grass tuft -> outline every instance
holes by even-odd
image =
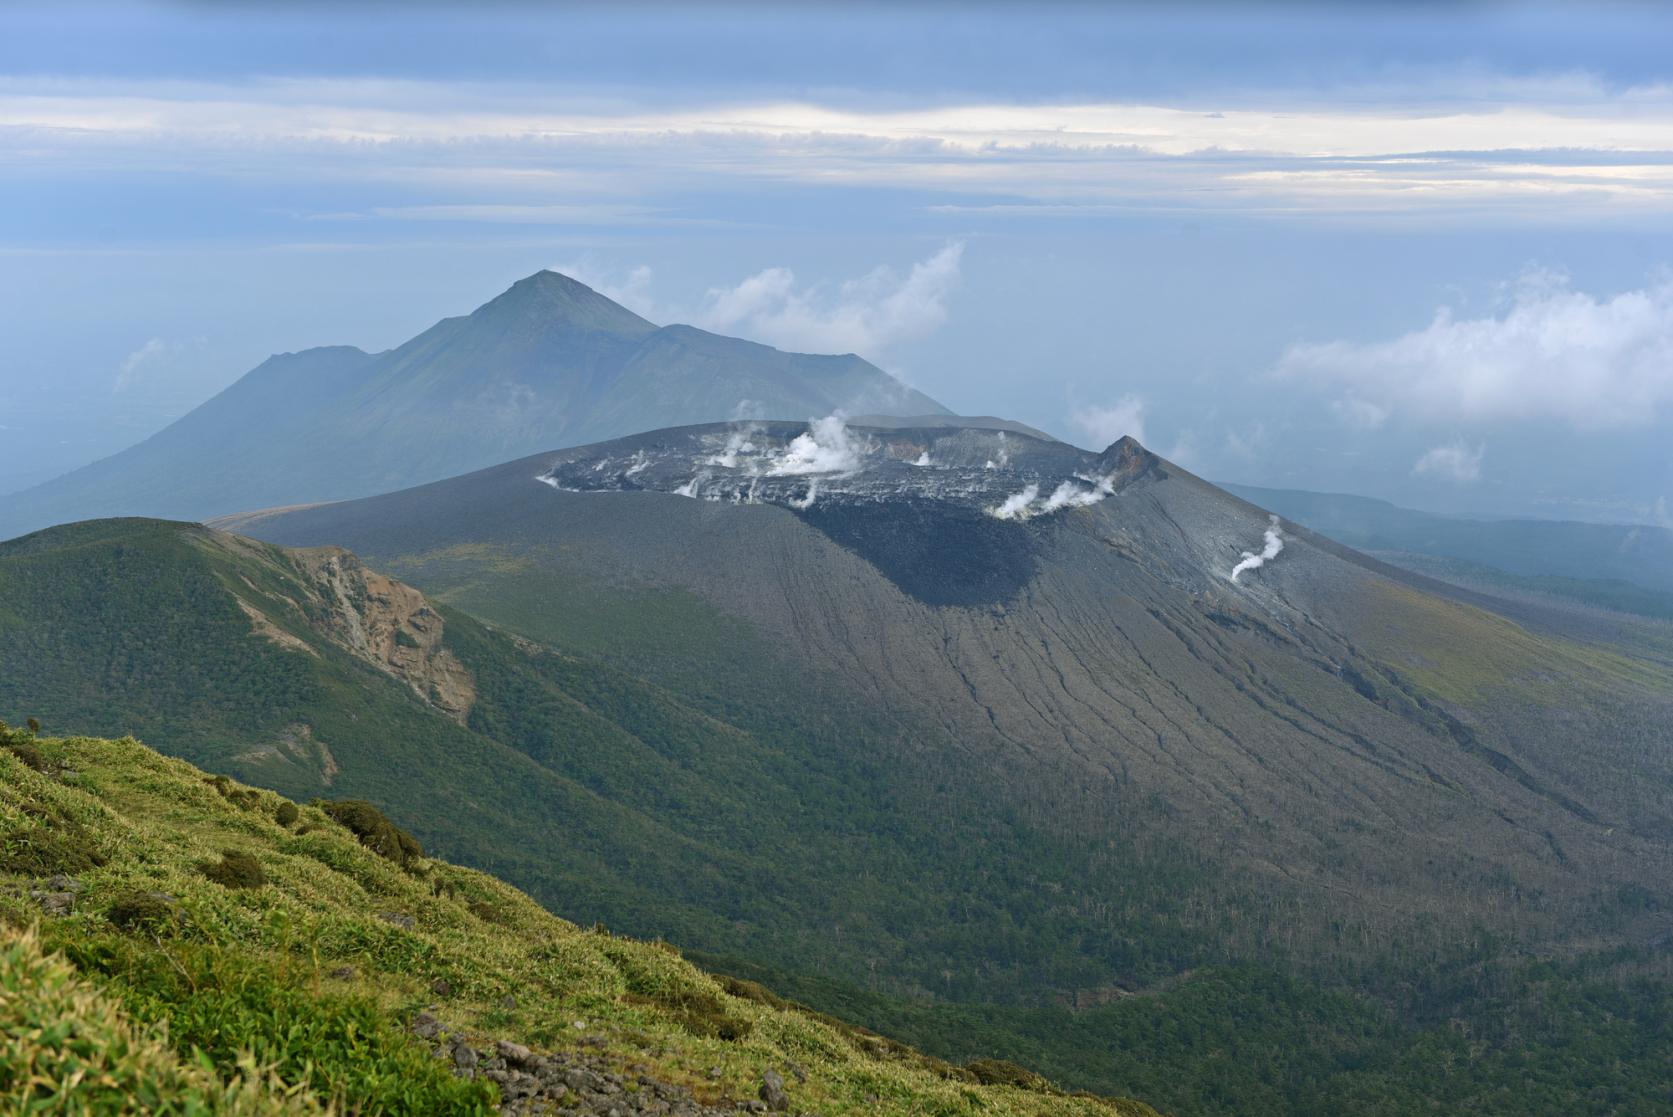
[[[287,1089],[246,1055],[238,1056],[225,1082],[194,1060],[181,1058],[169,1045],[163,1028],[136,1026],[118,1004],[76,973],[66,958],[46,953],[35,931],[0,931],[0,1110],[9,1113],[57,1113],[99,1117],[133,1114],[241,1117],[320,1114],[324,1111],[309,1095]]]

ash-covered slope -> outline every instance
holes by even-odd
[[[1673,680],[1655,662],[1530,634],[1500,617],[1429,594],[1350,552],[1291,527],[1123,440],[1100,454],[997,430],[851,428],[831,419],[817,424],[718,425],[659,432],[534,458],[417,490],[246,522],[242,529],[279,542],[345,544],[467,610],[550,641],[600,647],[655,672],[658,648],[629,617],[648,591],[678,591],[761,636],[778,657],[925,728],[920,742],[963,770],[1003,776],[985,794],[1037,823],[1090,838],[1172,832],[1218,865],[1309,896],[1323,922],[1374,922],[1378,938],[1414,924],[1498,923],[1557,936],[1605,880],[1661,889],[1673,812],[1652,789],[1673,775]]]
[[[856,356],[803,356],[681,325],[657,327],[573,279],[545,270],[523,280],[467,316],[446,319],[395,349],[373,355],[345,345],[276,356],[157,435],[121,453],[14,496],[0,498],[0,538],[67,521],[115,515],[200,519],[246,508],[358,497],[442,478],[555,446],[574,445],[656,426],[723,419],[741,413],[798,418],[834,410],[913,415],[946,413],[943,407]]]

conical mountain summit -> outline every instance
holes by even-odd
[[[838,411],[885,415],[945,415],[947,409],[859,357],[798,355],[686,326],[656,326],[577,280],[545,270],[525,278],[469,315],[445,319],[397,348],[373,355],[345,345],[274,356],[213,398],[141,444],[32,489],[0,500],[0,539],[60,522],[116,515],[148,515],[194,520],[254,508],[347,499],[434,481],[539,452],[612,438],[647,429],[731,418],[741,412],[797,420]]]

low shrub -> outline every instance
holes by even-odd
[[[670,1013],[681,1028],[692,1035],[716,1038],[733,1042],[743,1039],[749,1035],[753,1026],[749,1020],[732,1016],[718,997],[705,993],[684,992],[663,998],[650,998]]]
[[[60,873],[74,875],[104,865],[106,861],[91,833],[74,819],[41,809],[25,806],[25,812],[35,824],[11,830],[0,835],[0,872],[41,879]]]
[[[40,750],[33,742],[22,739],[5,741],[3,746],[27,767],[36,772],[47,772],[48,765],[47,760]]]
[[[628,999],[636,1003],[653,1005],[667,1012],[684,1031],[693,1035],[735,1042],[749,1036],[753,1026],[748,1019],[731,1015],[723,999],[710,992],[682,984],[669,987],[635,989],[630,977]]]
[[[215,789],[221,796],[242,809],[248,810],[257,808],[261,801],[261,792],[253,788],[242,788],[234,786],[225,776],[216,775],[205,779],[205,782]]]
[[[287,828],[292,826],[299,820],[300,812],[295,803],[285,801],[278,806],[275,813],[275,820],[279,825]]]
[[[423,857],[422,845],[411,834],[396,825],[370,802],[356,799],[333,802],[323,801],[317,804],[328,816],[355,834],[361,844],[375,853],[399,864],[404,868],[412,869]]]
[[[777,1009],[788,1009],[799,1007],[772,992],[758,982],[726,976],[721,976],[716,978],[730,996],[755,1002]]]
[[[1014,1063],[1005,1060],[988,1058],[975,1060],[966,1063],[963,1069],[978,1082],[985,1085],[1006,1085],[1035,1091],[1044,1085],[1044,1080],[1038,1075]]]
[[[119,929],[130,931],[147,929],[153,930],[170,925],[176,920],[178,913],[175,903],[167,895],[154,891],[130,890],[116,894],[107,913],[108,920]]]
[[[267,883],[266,875],[259,861],[250,853],[226,850],[219,862],[201,866],[201,873],[210,880],[227,888],[234,889],[260,888]]]
[[[98,949],[84,943],[72,953],[82,968],[120,979],[109,987],[135,1019],[166,1026],[169,1043],[180,1053],[200,1052],[199,1061],[222,1072],[252,1058],[288,1087],[303,1086],[318,1096],[337,1099],[339,1112],[358,1114],[442,1114],[486,1117],[495,1112],[495,1087],[484,1079],[462,1080],[366,997],[317,991],[303,980],[304,970],[291,970],[211,944],[179,942],[160,949],[155,944],[128,942],[126,948]]]

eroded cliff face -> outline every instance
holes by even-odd
[[[311,626],[322,635],[373,666],[404,681],[420,698],[463,723],[477,697],[472,673],[443,645],[444,621],[418,590],[366,567],[352,553],[334,547],[296,551],[292,557],[320,599],[314,603],[325,607],[307,610]]]
[[[366,567],[355,555],[338,547],[290,551],[289,557],[308,592],[303,600],[283,599],[300,613],[309,629],[372,666],[405,682],[422,700],[463,724],[476,698],[475,678],[444,644],[445,622],[418,590]],[[284,647],[317,655],[314,649],[240,595],[236,601],[250,618],[254,632]]]

